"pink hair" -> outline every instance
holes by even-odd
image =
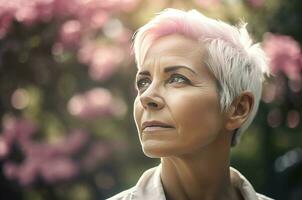
[[[205,16],[195,10],[185,11],[169,8],[161,12],[153,19],[148,23],[139,29],[136,33],[134,43],[134,47],[136,59],[138,65],[143,64],[138,61],[143,61],[145,55],[148,49],[156,39],[167,35],[176,34],[181,34],[187,37],[198,41],[207,40],[213,40],[217,39],[221,40],[238,49],[238,50],[242,50],[249,47],[252,43],[252,42],[245,28],[245,24],[239,29],[235,27],[218,20],[212,19]]]

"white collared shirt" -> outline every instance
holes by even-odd
[[[161,169],[161,165],[150,169],[144,172],[135,186],[116,195],[106,200],[166,200],[160,176]],[[258,193],[256,193],[254,189],[247,179],[237,170],[231,167],[230,168],[232,182],[236,188],[238,188],[245,200],[274,200],[270,198]]]

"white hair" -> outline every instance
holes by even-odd
[[[268,71],[266,55],[259,44],[252,44],[252,41],[246,29],[246,24],[236,27],[221,21],[209,18],[195,10],[185,11],[169,8],[161,12],[153,19],[143,26],[135,33],[133,45],[136,63],[138,67],[142,64],[146,55],[148,50],[155,40],[161,37],[172,34],[181,34],[189,38],[196,40],[206,47],[203,57],[203,61],[216,78],[218,83],[220,101],[220,105],[223,112],[227,111],[235,98],[240,95],[243,91],[250,91],[254,96],[254,105],[247,120],[242,125],[234,134],[232,141],[232,146],[235,146],[240,140],[242,134],[250,125],[256,114],[260,100],[262,91],[262,83],[264,79],[264,75],[269,73]]]

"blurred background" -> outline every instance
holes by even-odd
[[[224,20],[235,25],[242,20],[248,22],[248,28],[256,41],[260,42],[270,58],[270,67],[273,74],[265,84],[259,111],[253,124],[242,138],[242,142],[232,150],[232,166],[240,170],[250,181],[257,191],[277,199],[302,200],[302,123],[301,119],[302,103],[302,56],[301,52],[302,36],[302,3],[298,0],[125,0],[0,0],[0,115],[1,119],[0,138],[0,199],[7,200],[69,200],[89,200],[104,199],[134,185],[144,170],[157,165],[160,160],[147,158],[142,153],[132,115],[132,103],[136,94],[134,87],[134,77],[136,68],[131,50],[131,37],[135,30],[153,17],[156,12],[168,7],[184,9],[196,9],[208,16]]]

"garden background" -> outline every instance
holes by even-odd
[[[270,59],[270,67],[273,75],[266,81],[258,114],[239,145],[232,150],[232,166],[240,170],[252,183],[257,191],[277,199],[302,200],[302,123],[301,119],[302,103],[302,3],[298,0],[148,0],[0,0],[0,117],[1,121],[0,136],[0,199],[7,200],[69,200],[104,199],[134,185],[143,171],[158,164],[160,160],[147,158],[142,153],[132,115],[132,103],[135,97],[134,80],[136,68],[131,47],[131,39],[135,30],[152,18],[154,14],[165,8],[172,7],[186,10],[194,8],[208,16],[220,19],[236,25],[242,20],[248,22],[248,28],[256,42],[260,42]]]

